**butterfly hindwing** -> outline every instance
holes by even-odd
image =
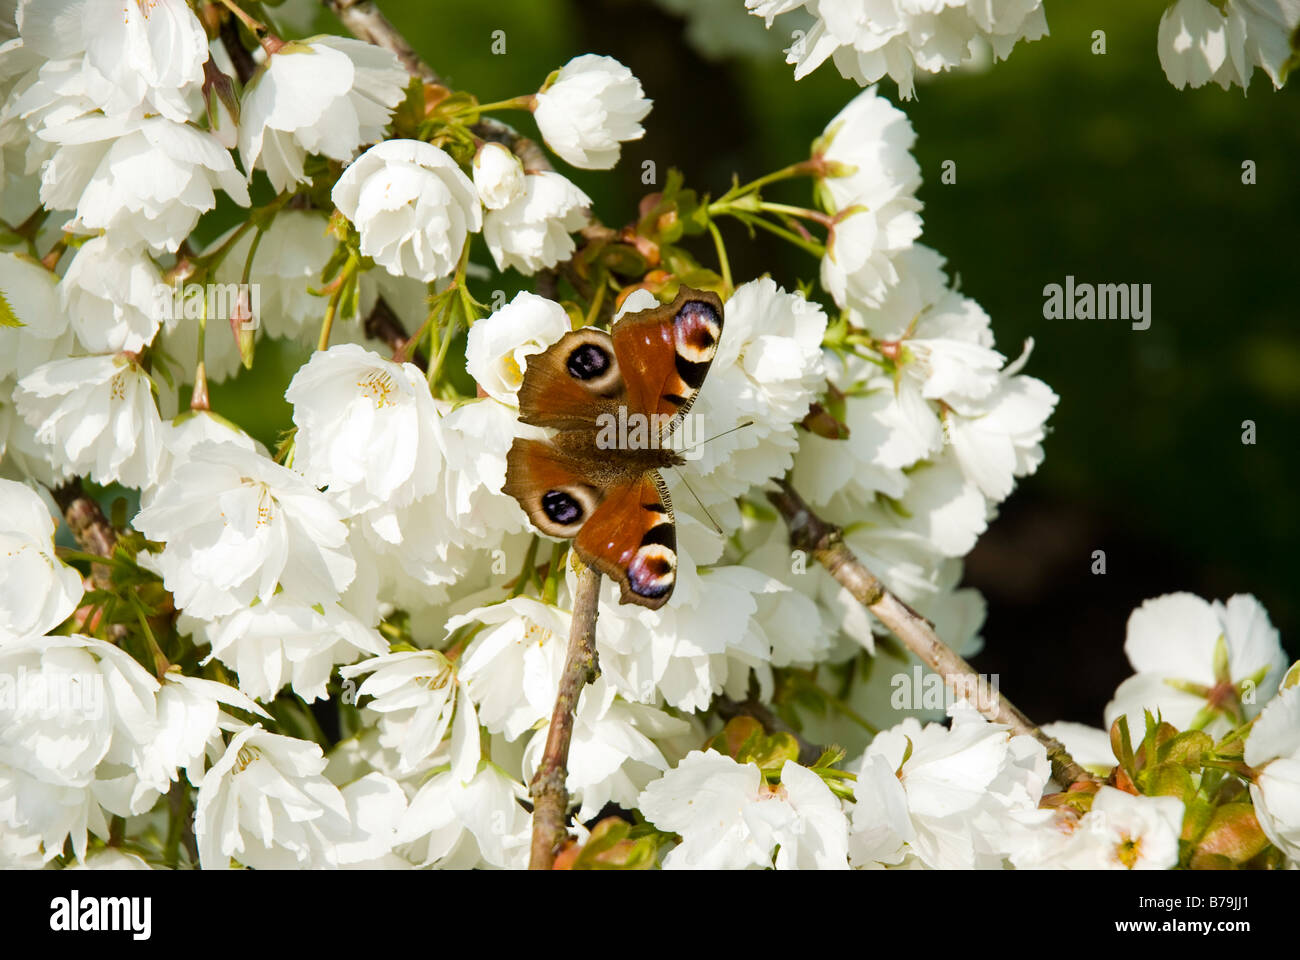
[[[692,405],[703,383],[716,352],[723,325],[722,302],[716,293],[683,287],[672,303],[626,316],[615,324],[612,335],[613,350],[620,364],[629,409],[652,416],[658,415],[668,419],[667,433],[674,429]]]
[[[656,609],[666,603],[675,585],[677,561],[675,524],[666,488],[658,473],[652,471],[618,485],[609,491],[577,535],[574,544],[580,558],[591,567],[619,582],[622,601]]]
[[[577,535],[587,520],[595,513],[603,495],[601,487],[586,476],[582,463],[566,455],[548,442],[516,437],[507,456],[507,472],[503,492],[514,497],[520,504],[536,527],[547,535],[562,538],[571,538]]]

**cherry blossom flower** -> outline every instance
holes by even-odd
[[[133,771],[140,766],[141,752],[156,737],[156,682],[130,655],[101,640],[73,635],[31,638],[0,645],[0,684],[6,695],[0,698],[0,821],[17,834],[39,839],[46,861],[59,855],[69,839],[77,858],[85,859],[89,834],[109,839],[108,813],[127,817],[145,812],[157,798],[157,792],[139,789],[142,783]]]
[[[1104,712],[1108,728],[1120,715],[1127,715],[1129,728],[1136,738],[1144,728],[1143,715],[1147,709],[1180,729],[1201,728],[1220,736],[1254,715],[1276,691],[1286,664],[1277,631],[1272,625],[1265,610],[1253,596],[1241,594],[1211,604],[1189,593],[1175,593],[1148,600],[1129,617],[1124,649],[1136,673],[1122,683]]]
[[[1244,760],[1255,772],[1250,785],[1250,795],[1261,827],[1272,842],[1293,861],[1300,861],[1300,687],[1292,685],[1265,705],[1246,742]]]
[[[241,160],[250,177],[256,165],[265,169],[277,193],[308,179],[303,166],[307,153],[320,154],[343,163],[352,159],[361,145],[380,140],[393,108],[400,102],[409,77],[394,54],[384,48],[355,39],[329,36],[319,36],[283,44],[268,57],[265,65],[248,83],[240,108],[239,145]]]
[[[161,271],[143,251],[114,245],[106,235],[88,241],[79,248],[69,264],[59,288],[64,313],[68,317],[80,343],[89,351],[99,353],[138,352],[153,341],[163,318],[160,310],[159,287],[164,287]]]
[[[570,329],[570,321],[563,308],[555,301],[524,291],[499,310],[475,322],[469,331],[466,348],[466,369],[488,396],[507,404],[517,405],[517,393],[527,366],[527,357],[542,352]]]
[[[161,420],[154,400],[150,378],[127,354],[116,354],[55,360],[38,367],[20,381],[14,398],[19,411],[34,429],[40,442],[53,448],[51,456],[56,466],[88,475],[97,483],[121,482],[125,486],[144,487],[153,483],[161,450]]]
[[[650,111],[653,102],[644,98],[640,81],[622,64],[613,58],[588,54],[571,59],[535,98],[534,115],[545,142],[559,156],[574,166],[585,169],[610,169],[618,162],[622,142],[639,139],[645,134],[640,122]]]
[[[494,142],[485,142],[476,153],[472,165],[473,181],[484,206],[489,210],[500,210],[525,192],[525,175],[521,162],[506,146]]]
[[[540,171],[524,175],[522,189],[510,202],[496,209],[489,210],[484,219],[483,232],[491,253],[499,269],[504,270],[512,267],[527,275],[552,266],[574,253],[575,245],[571,233],[586,225],[589,218],[586,210],[591,201],[581,190],[561,175],[552,171]]]
[[[132,522],[135,528],[166,545],[157,559],[166,587],[175,594],[177,604],[194,617],[207,618],[235,612],[258,599],[269,602],[279,588],[309,604],[335,601],[355,575],[355,564],[346,548],[347,528],[329,499],[297,474],[256,453],[231,443],[202,443],[193,448],[187,461],[174,467],[170,479],[160,486]]]
[[[182,623],[212,645],[204,664],[216,658],[238,673],[240,691],[252,698],[270,702],[286,683],[307,703],[326,697],[329,677],[336,664],[352,662],[364,654],[385,654],[387,647],[378,633],[337,604],[312,604],[281,592],[264,601],[202,625],[185,618]]]
[[[442,459],[439,414],[423,373],[413,364],[391,362],[354,344],[340,344],[318,352],[296,372],[284,396],[294,406],[295,438],[294,469],[323,490],[351,515],[384,504],[392,508],[405,505],[437,488]]]
[[[1047,24],[1041,0],[1012,0],[1000,4],[973,0],[807,0],[802,4],[785,0],[745,0],[750,12],[764,17],[770,29],[774,17],[805,6],[818,18],[811,30],[787,51],[787,63],[795,64],[795,79],[803,78],[830,58],[842,75],[866,86],[888,73],[899,84],[900,94],[905,100],[914,97],[914,70],[932,73],[949,70],[969,60],[972,41],[981,38],[991,45],[995,58],[1005,59],[1019,40],[1033,41],[1047,34]]]
[[[768,785],[756,763],[741,764],[727,756],[710,751],[692,751],[673,769],[644,789],[637,806],[657,828],[681,834],[682,842],[664,857],[664,869],[737,869],[774,866],[778,869],[847,869],[847,824],[841,805],[818,775],[789,760],[782,766],[779,785]]]
[[[84,592],[80,573],[62,564],[55,556],[53,541],[56,525],[45,503],[28,486],[0,478],[0,645],[11,641],[43,636],[69,617],[79,604]]]

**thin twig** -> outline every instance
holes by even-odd
[[[1046,734],[999,692],[979,683],[973,667],[941,641],[931,623],[894,595],[863,565],[843,542],[840,529],[818,517],[786,481],[780,481],[778,491],[769,493],[768,498],[783,516],[789,529],[791,545],[809,553],[844,587],[903,642],[907,647],[940,676],[951,690],[969,701],[989,721],[1008,726],[1014,734],[1032,736],[1044,746],[1056,781],[1067,788],[1077,782],[1095,782],[1096,778],[1077,764],[1062,744]]]
[[[363,321],[363,328],[367,337],[381,341],[391,348],[395,359],[399,356],[423,370],[427,370],[427,360],[413,349],[415,345],[412,341],[401,321],[382,296],[377,298],[370,312]]]
[[[566,821],[569,796],[567,790],[567,763],[577,705],[583,687],[599,675],[595,637],[601,574],[574,558],[577,574],[567,658],[549,728],[542,761],[530,785],[530,794],[534,803],[530,870],[551,870],[560,845],[567,835]]]
[[[323,4],[331,10],[351,33],[358,38],[389,50],[395,54],[409,73],[428,83],[442,83],[436,73],[424,62],[400,33],[377,7],[372,0],[322,0]]]
[[[111,558],[117,541],[117,534],[95,500],[85,493],[80,478],[74,477],[63,485],[50,490],[52,497],[62,511],[70,531],[78,544],[85,552]],[[104,564],[91,564],[91,576],[96,586],[101,589],[111,589],[110,570]]]

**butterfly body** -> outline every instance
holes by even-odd
[[[505,492],[515,497],[536,527],[550,536],[574,539],[574,548],[585,563],[621,583],[621,601],[655,609],[667,602],[675,582],[677,556],[674,515],[660,469],[683,464],[685,459],[666,442],[688,411],[703,382],[722,331],[722,302],[714,293],[683,288],[674,302],[622,317],[609,334],[591,326],[570,332],[542,353],[529,358],[520,393],[520,421],[556,431],[549,440],[516,438],[508,455]]]

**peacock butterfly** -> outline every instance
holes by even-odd
[[[621,602],[657,609],[668,601],[675,583],[677,558],[674,514],[660,468],[681,465],[685,459],[665,443],[693,404],[716,352],[723,325],[723,304],[715,293],[682,287],[674,302],[625,315],[607,332],[590,326],[569,332],[543,352],[529,358],[518,396],[522,423],[556,430],[551,440],[515,438],[508,455],[505,491],[516,499],[538,529],[553,537],[574,539],[574,548],[584,563],[621,584]],[[640,428],[610,430],[614,423]]]

